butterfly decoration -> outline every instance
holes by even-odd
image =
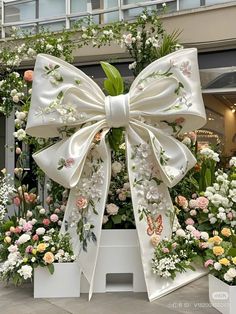
[[[147,216],[148,229],[147,227],[147,234],[150,236],[154,234],[161,235],[161,234],[163,230],[163,225],[162,216],[163,215],[159,214],[156,219],[152,219],[154,218],[150,216],[151,215]]]

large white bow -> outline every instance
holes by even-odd
[[[178,183],[195,163],[195,158],[187,148],[174,137],[178,133],[194,130],[204,125],[206,120],[201,93],[196,49],[184,49],[175,52],[152,63],[141,72],[132,84],[128,94],[116,96],[106,96],[95,82],[77,68],[57,58],[42,54],[38,55],[35,66],[31,105],[27,125],[27,133],[33,136],[47,138],[60,136],[65,133],[67,136],[53,145],[33,155],[36,162],[51,179],[71,189],[62,228],[71,234],[75,252],[80,253],[79,260],[82,270],[90,284],[89,299],[93,290],[93,282],[99,245],[103,215],[110,183],[111,163],[110,149],[106,141],[106,135],[110,128],[124,127],[126,132],[126,142],[127,162],[134,214],[140,245],[141,254],[149,300],[155,299],[158,278],[152,273],[151,264],[153,249],[150,239],[153,234],[162,237],[171,235],[171,222],[173,218],[173,208],[168,189]]]

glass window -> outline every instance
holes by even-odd
[[[49,31],[53,31],[51,32],[57,31],[61,31],[64,27],[65,29],[65,21],[59,21],[61,22],[41,23],[38,25],[40,26],[48,30]]]
[[[87,0],[71,0],[71,13],[87,12]]]
[[[205,0],[205,5],[208,5],[221,4],[229,2],[231,2],[234,0]]]
[[[200,7],[201,3],[201,1],[199,0],[190,0],[192,1],[186,0],[181,0],[179,1],[180,9],[181,10],[182,10],[194,8]]]
[[[31,20],[35,19],[36,15],[36,2],[34,1],[28,1],[30,2],[25,2],[21,4],[14,4],[10,5],[10,4],[5,5],[5,11],[4,9],[5,14],[4,15],[5,19],[5,23],[10,23],[14,22]]]
[[[53,17],[65,15],[65,0],[40,0],[39,3],[39,18]]]

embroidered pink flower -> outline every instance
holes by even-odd
[[[187,218],[185,222],[186,224],[187,225],[194,225],[195,222],[194,221],[192,218],[188,218],[188,220]]]
[[[180,117],[176,119],[175,122],[177,125],[180,125],[185,122],[185,119],[182,117]]]
[[[65,160],[65,167],[68,168],[72,167],[74,165],[75,161],[73,158],[69,158]]]
[[[207,260],[204,264],[205,268],[209,267],[209,266],[214,264],[214,261],[211,259]]]
[[[59,218],[58,215],[54,214],[53,213],[50,217],[50,220],[53,222],[57,222]]]
[[[198,208],[203,209],[207,208],[208,204],[209,204],[209,200],[205,197],[201,196],[200,198],[199,196],[196,200],[198,205]]]
[[[87,207],[88,203],[87,199],[83,196],[80,196],[76,201],[76,206],[80,209],[85,209]]]
[[[191,65],[189,61],[185,61],[181,63],[180,68],[180,69],[183,74],[184,75],[188,77],[192,76],[191,75]]]

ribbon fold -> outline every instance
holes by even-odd
[[[174,212],[168,188],[176,185],[195,164],[196,160],[187,147],[176,139],[176,135],[202,127],[206,121],[204,105],[202,100],[196,49],[183,49],[168,55],[152,63],[139,74],[131,85],[129,93],[117,96],[105,96],[99,86],[80,70],[57,58],[39,53],[36,60],[31,102],[27,125],[27,133],[32,136],[44,138],[67,136],[50,147],[34,154],[35,161],[50,178],[64,186],[71,189],[62,228],[63,232],[68,231],[71,235],[75,252],[79,257],[81,268],[90,285],[89,300],[92,295],[94,277],[101,233],[103,215],[110,183],[111,169],[111,154],[105,137],[111,127],[124,127],[128,170],[134,214],[140,245],[141,255],[149,300],[156,299],[158,279],[152,274],[151,267],[153,248],[149,238],[154,235],[161,237],[170,236]]]

